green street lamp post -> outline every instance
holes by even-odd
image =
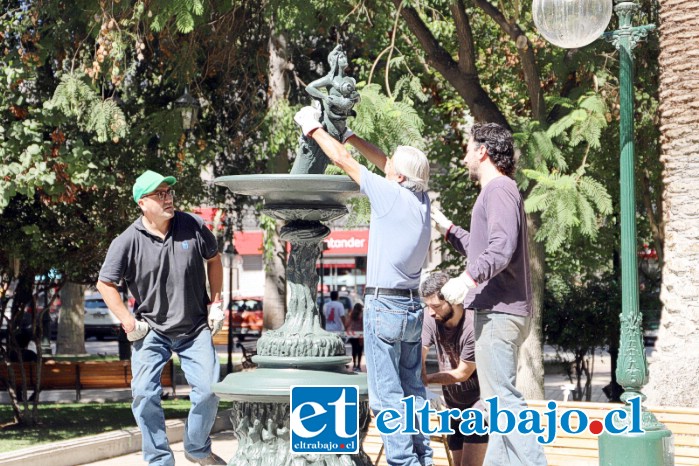
[[[622,296],[620,348],[616,373],[617,379],[625,391],[621,398],[628,414],[625,420],[615,419],[613,423],[617,428],[630,427],[632,422],[629,400],[638,397],[645,398],[640,389],[648,382],[648,370],[642,338],[639,304],[636,243],[635,206],[633,88],[633,48],[654,29],[655,25],[632,26],[633,15],[640,9],[636,1],[614,0],[613,9],[619,19],[619,29],[603,34],[603,38],[611,42],[619,52],[620,72],[619,78],[620,98],[620,191]],[[606,27],[611,13],[612,0],[534,0],[533,5],[534,20],[543,36],[555,44],[561,46],[581,47],[595,40]],[[606,431],[599,436],[599,464],[605,466],[624,466],[635,464],[666,466],[674,464],[671,432],[643,407],[641,419],[641,433],[610,434]],[[580,42],[568,37],[585,33],[590,34],[590,28],[601,25],[602,29],[591,35],[591,40]],[[586,31],[575,30],[586,26]],[[565,44],[569,40],[573,45]]]

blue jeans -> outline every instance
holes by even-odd
[[[175,460],[166,435],[164,414],[161,405],[161,376],[163,368],[174,352],[178,354],[188,383],[192,387],[190,395],[191,407],[185,426],[184,445],[185,451],[195,458],[205,458],[211,451],[211,440],[209,435],[217,413],[219,399],[211,390],[212,385],[218,382],[220,368],[213,344],[210,330],[206,328],[197,335],[184,339],[173,340],[152,330],[141,340],[134,342],[131,362],[133,377],[131,384],[133,398],[132,411],[142,434],[142,447],[144,460],[151,465],[166,466],[174,466]]]
[[[421,379],[421,335],[423,319],[423,312],[419,297],[368,296],[365,297],[364,324],[365,349],[370,406],[375,414],[384,409],[396,409],[401,415],[405,426],[405,411],[401,399],[411,395],[415,395],[415,409],[421,409],[425,402],[426,390]],[[390,435],[382,435],[387,463],[392,466],[403,466],[432,465],[432,450],[429,444],[429,437],[420,433],[412,435],[397,433]],[[419,426],[419,416],[416,416],[415,427]]]
[[[531,318],[483,310],[475,310],[475,333],[476,337],[475,356],[480,388],[480,394],[482,401],[497,395],[499,404],[498,409],[510,409],[518,416],[519,411],[528,408],[523,396],[516,388],[515,384],[519,349],[529,330]],[[505,435],[494,433],[490,435],[484,466],[502,466],[513,465],[539,466],[547,464],[542,445],[537,442],[534,434],[523,435],[516,431]]]

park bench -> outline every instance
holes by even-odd
[[[228,344],[228,340],[229,330],[226,324],[217,334],[212,337],[214,345],[219,345],[224,346]]]
[[[250,340],[248,341],[238,341],[236,346],[240,348],[242,352],[242,358],[241,362],[243,369],[251,369],[257,367],[257,364],[254,363],[252,359],[257,353],[257,340]]]
[[[699,408],[658,407],[648,406],[647,408],[675,435],[673,441],[674,445],[675,465],[699,465]],[[544,447],[549,466],[597,466],[599,462],[599,455],[598,438],[588,432],[577,435],[566,434],[559,429],[555,441]],[[602,420],[609,410],[620,408],[620,404],[612,403],[558,402],[558,408],[559,412],[564,409],[578,409],[583,410],[590,420]],[[546,405],[547,401],[536,400],[528,402],[529,407],[543,412],[547,411]]]
[[[76,393],[76,401],[80,401],[82,389],[97,389],[130,388],[132,376],[129,361],[60,361],[48,360],[43,362],[41,374],[41,390],[64,389],[74,389]],[[171,387],[173,394],[176,394],[173,360],[169,360],[164,369],[161,378],[162,385]],[[35,362],[26,362],[24,366],[28,389],[32,389],[35,383],[37,366]],[[8,368],[4,363],[0,363],[0,389],[6,389],[9,381]],[[12,363],[11,366],[15,376],[15,381],[18,386],[22,383],[20,366],[16,363]]]
[[[675,465],[680,466],[699,465],[699,409],[693,408],[661,407],[649,407],[660,422],[673,432]],[[588,432],[577,435],[567,434],[558,429],[556,440],[544,448],[549,466],[597,466],[599,462],[598,438]],[[591,421],[597,419],[602,420],[609,410],[619,408],[619,403],[558,402],[559,411],[566,408],[583,410]],[[387,465],[383,452],[383,442],[372,418],[368,433],[363,442],[363,449],[370,457],[376,466]],[[431,444],[434,451],[434,466],[452,466],[445,440],[441,435],[432,435]],[[543,412],[547,411],[546,405],[547,401],[536,400],[527,402],[530,408]],[[431,423],[436,422],[436,416],[432,415]]]
[[[236,337],[236,341],[235,346],[241,349],[242,353],[241,364],[243,369],[250,369],[258,366],[252,361],[252,357],[256,355],[256,351],[257,339],[244,341]],[[228,345],[228,328],[224,326],[222,330],[212,337],[214,345]]]

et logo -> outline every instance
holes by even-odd
[[[290,409],[291,453],[343,454],[354,454],[359,452],[359,409],[358,386],[291,386]]]

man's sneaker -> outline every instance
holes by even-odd
[[[220,465],[224,466],[227,465],[227,462],[217,455],[212,452],[210,452],[208,456],[198,459],[193,457],[185,451],[185,458],[191,462],[196,463],[203,466],[214,465]]]

